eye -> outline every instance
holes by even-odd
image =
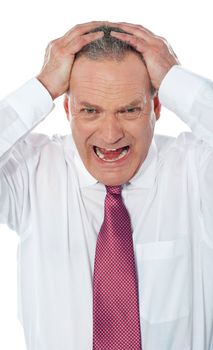
[[[132,113],[137,112],[141,109],[140,108],[132,107],[131,108],[127,108],[127,110],[125,110],[129,113]]]
[[[119,112],[121,113],[134,113],[140,111],[140,108],[136,107],[131,107],[124,109]]]
[[[131,107],[127,108],[123,110],[120,111],[121,114],[136,114],[140,113],[141,109],[142,108],[136,107]]]
[[[126,107],[126,108],[119,111],[120,115],[122,118],[123,119],[129,120],[133,120],[139,117],[140,117],[141,113],[141,108],[139,107]]]
[[[92,108],[84,108],[80,111],[86,112],[88,114],[93,114],[97,112],[96,109]]]

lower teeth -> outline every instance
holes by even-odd
[[[122,158],[127,154],[128,150],[128,149],[125,148],[120,154],[119,156],[113,159],[107,159],[103,158],[105,157],[103,153],[101,153],[99,149],[96,147],[95,146],[95,151],[98,157],[103,160],[107,162],[113,162],[118,160]]]

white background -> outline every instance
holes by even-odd
[[[1,13],[0,20],[0,99],[17,88],[27,80],[39,73],[42,64],[45,49],[49,41],[61,36],[74,25],[94,20],[124,21],[143,25],[158,35],[165,37],[169,41],[184,67],[213,80],[213,43],[212,0],[180,0],[176,1],[168,0],[150,0],[112,1],[90,0],[86,1],[80,0],[62,0],[58,1],[50,0],[2,0],[0,9]],[[25,350],[25,345],[23,332],[17,316],[16,258],[18,241],[16,233],[10,230],[5,225],[0,225],[0,350]],[[51,135],[55,133],[62,134],[69,134],[69,126],[62,108],[63,99],[59,98],[56,102],[55,110],[33,131]],[[182,131],[188,131],[188,127],[170,112],[163,108],[161,118],[156,127],[156,132],[176,136]]]

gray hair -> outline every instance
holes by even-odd
[[[138,52],[135,48],[128,43],[117,38],[111,36],[109,32],[113,31],[130,34],[120,28],[103,25],[105,26],[100,26],[86,33],[86,34],[95,32],[100,31],[104,31],[104,36],[101,38],[93,41],[86,45],[75,55],[75,60],[83,56],[88,58],[92,60],[113,60],[122,61],[129,52],[132,52],[137,55],[143,62],[146,65],[142,54]],[[156,89],[151,85],[151,94],[153,97],[156,93]]]

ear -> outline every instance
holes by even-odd
[[[65,94],[64,97],[64,104],[63,102],[64,108],[67,116],[68,122],[70,118],[69,111],[69,99],[67,94]]]
[[[154,98],[154,110],[156,118],[157,121],[160,117],[161,109],[161,105],[157,94]]]

